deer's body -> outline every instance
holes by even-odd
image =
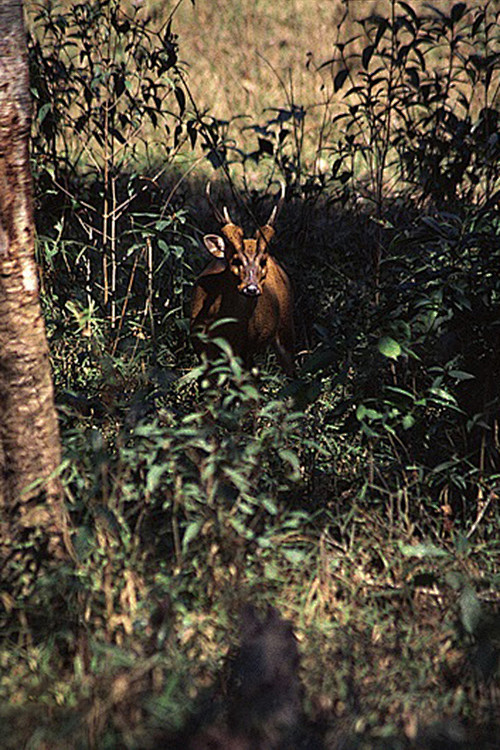
[[[241,356],[246,366],[251,366],[254,355],[273,344],[282,367],[290,375],[293,369],[294,328],[293,323],[293,299],[290,281],[285,271],[269,253],[269,244],[274,232],[273,223],[277,209],[272,212],[269,222],[258,229],[254,239],[245,239],[242,228],[232,223],[226,209],[223,214],[215,213],[223,225],[221,231],[223,236],[207,235],[204,239],[207,248],[214,258],[204,270],[195,283],[191,307],[191,330],[193,334],[201,331],[209,338],[222,337],[229,342],[235,354]],[[199,354],[205,353],[210,361],[216,354],[216,348],[194,336],[194,347]],[[227,318],[233,319],[213,328],[214,324]]]

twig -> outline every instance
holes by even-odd
[[[468,533],[466,535],[467,539],[471,537],[474,533],[482,520],[490,504],[493,499],[498,499],[498,496],[494,490],[491,490],[486,501],[479,511],[476,519]]]

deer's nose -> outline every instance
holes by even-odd
[[[255,283],[251,283],[247,285],[242,290],[244,295],[251,297],[260,296],[261,292],[257,284]]]

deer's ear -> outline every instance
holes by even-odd
[[[225,243],[223,238],[217,235],[210,234],[204,236],[203,240],[206,248],[214,257],[222,259],[225,257]]]

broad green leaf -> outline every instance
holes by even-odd
[[[481,619],[481,604],[474,590],[469,586],[467,586],[462,593],[459,600],[460,614],[460,618],[463,626],[467,633],[474,634]]]
[[[381,354],[386,357],[393,359],[397,359],[401,353],[401,347],[397,341],[390,337],[382,337],[378,343],[378,348]]]

